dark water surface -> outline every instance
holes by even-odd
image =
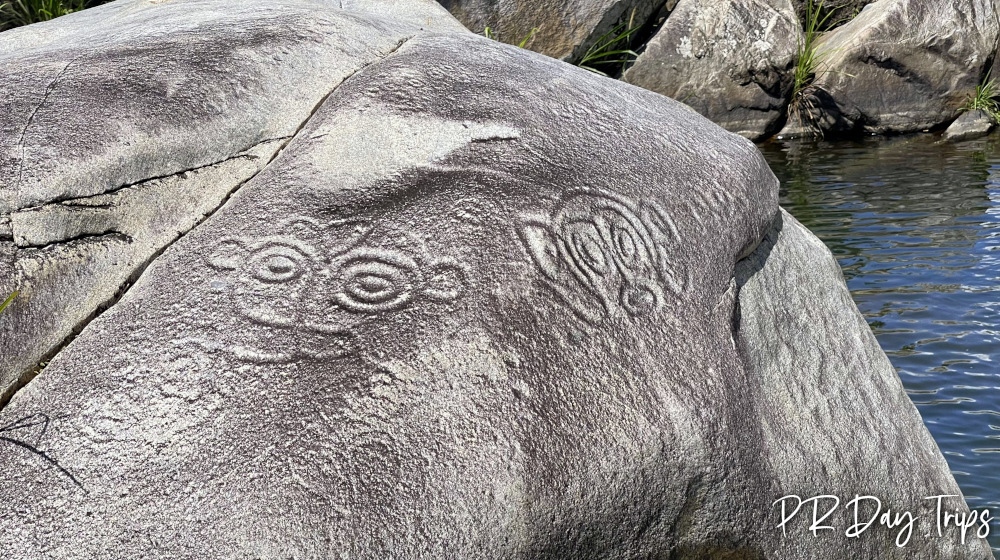
[[[949,144],[936,144],[936,135],[924,135],[845,142],[772,142],[760,147],[782,184],[781,204],[825,242],[839,260],[855,301],[868,321],[945,456],[972,509],[990,508],[993,518],[1000,518],[1000,255],[1000,137]],[[1000,522],[994,520],[990,539],[995,551],[1000,550]]]

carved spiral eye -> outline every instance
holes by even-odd
[[[288,282],[302,276],[306,269],[307,257],[295,248],[286,245],[276,244],[271,244],[256,252],[251,259],[250,270],[253,277],[263,282],[270,283],[281,283]]]
[[[643,235],[629,225],[618,224],[612,227],[611,234],[618,259],[626,268],[635,271],[640,271],[651,265],[651,248]]]

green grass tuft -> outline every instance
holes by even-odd
[[[11,294],[6,299],[0,306],[0,312],[3,312],[18,295],[20,292],[16,291]]]
[[[823,32],[852,19],[858,12],[852,16],[830,23],[830,18],[834,12],[829,10],[824,14],[823,0],[816,4],[811,0],[807,0],[804,24],[804,35],[798,45],[798,56],[793,78],[793,85],[788,112],[790,118],[806,123],[815,122],[816,117],[812,99],[809,95],[817,78],[831,70],[823,69],[822,56],[816,51],[816,44]],[[843,74],[852,77],[850,74]]]
[[[517,46],[524,49],[527,44],[534,36],[538,32],[539,28],[535,27],[530,30],[529,34],[520,41]],[[500,40],[496,35],[491,27],[486,26],[484,29],[483,34],[486,38],[498,41]]]
[[[798,43],[798,60],[794,75],[794,83],[792,97],[793,101],[801,96],[821,72],[820,68],[821,62],[816,50],[816,43],[832,12],[822,15],[823,7],[823,0],[814,5],[812,0],[808,0],[806,7],[806,13],[804,25],[804,38]]]
[[[107,2],[109,0],[5,0],[0,3],[0,31],[21,26],[50,20],[83,9]]]
[[[536,26],[535,28],[532,28],[527,36],[519,42],[518,46],[521,48],[525,48],[525,46],[533,37],[538,30]]]
[[[583,68],[604,76],[624,71],[626,65],[635,60],[639,55],[629,48],[631,36],[639,30],[641,26],[632,26],[631,22],[621,23],[599,38],[586,52],[577,65]]]
[[[962,108],[962,112],[971,111],[983,111],[996,123],[1000,122],[1000,102],[997,101],[997,97],[1000,96],[1000,90],[988,74],[978,86],[974,94],[970,95],[968,100]]]

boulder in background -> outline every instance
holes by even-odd
[[[862,132],[881,134],[919,131],[936,127],[955,119],[967,98],[981,81],[997,48],[998,22],[991,0],[879,0],[860,13],[855,19],[823,36],[817,46],[820,68],[816,80],[801,103],[812,108],[808,124],[827,134],[842,134]]]
[[[978,138],[986,135],[991,131],[995,124],[992,119],[985,111],[979,110],[963,112],[945,131],[943,135],[945,140],[958,141]]]
[[[469,29],[479,34],[489,27],[498,40],[510,44],[519,44],[530,35],[526,48],[556,58],[576,63],[597,40],[622,23],[638,26],[646,22],[665,4],[665,0],[458,0],[438,0],[441,4]]]
[[[722,127],[752,139],[760,139],[776,132],[791,93],[795,63],[802,32],[790,0],[681,0],[632,67],[625,72],[624,79],[630,83],[680,100]]]

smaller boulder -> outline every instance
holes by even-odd
[[[821,110],[815,124],[825,133],[844,134],[862,132],[880,134],[914,132],[936,127],[957,117],[968,94],[974,90],[984,74],[996,48],[998,33],[997,19],[991,0],[959,0],[944,2],[933,0],[880,0],[861,12],[855,19],[822,36],[815,50],[820,66],[807,103]]]
[[[951,141],[959,141],[977,138],[987,135],[994,128],[994,123],[990,116],[984,111],[981,110],[965,111],[946,129],[943,136],[944,140]]]
[[[791,94],[797,50],[802,40],[802,31],[790,0],[680,0],[673,12],[624,76],[628,82],[682,101],[725,129],[752,139],[760,139],[775,132]]]

